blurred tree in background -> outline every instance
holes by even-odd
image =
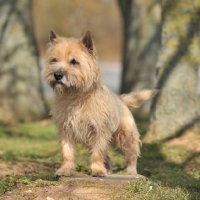
[[[1,0],[0,3],[0,63],[0,120],[6,122],[10,122],[18,120],[27,121],[40,119],[47,115],[47,111],[44,102],[40,77],[40,69],[38,63],[38,53],[34,36],[33,25],[31,15],[31,10],[32,0]]]
[[[54,29],[59,36],[74,37],[81,38],[84,33],[88,30],[90,30],[95,43],[96,48],[101,61],[115,61],[119,62],[121,53],[121,40],[122,36],[121,27],[121,19],[116,0],[76,0],[71,1],[69,0],[64,1],[62,0],[51,0],[45,1],[37,0],[33,0],[33,9],[35,29],[39,48],[41,56],[44,56],[46,44],[49,42],[49,29]]]
[[[123,60],[123,67],[121,89],[121,93],[126,93],[130,92],[154,87],[155,73],[155,66],[157,59],[158,50],[160,46],[161,36],[161,12],[159,2],[156,0],[151,0],[147,1],[141,0],[140,1],[136,0],[118,0],[122,15],[124,27],[124,37]],[[143,113],[147,114],[149,111],[150,101],[143,106],[138,113]]]
[[[83,0],[65,1],[59,0],[55,1],[51,0],[47,1],[35,0],[0,0],[0,60],[1,64],[0,69],[0,120],[11,121],[14,119],[28,120],[39,119],[46,115],[46,110],[42,90],[40,76],[40,71],[38,61],[38,53],[34,36],[31,7],[33,1],[33,16],[38,45],[40,50],[40,57],[42,62],[48,40],[49,28],[54,29],[58,34],[69,37],[81,37],[84,32],[89,29],[92,33],[98,53],[101,61],[119,62],[121,53],[123,53],[123,70],[121,93],[140,90],[146,88],[153,88],[154,82],[155,66],[157,61],[157,88],[161,89],[160,93],[154,101],[152,107],[151,127],[148,135],[159,135],[164,129],[163,137],[170,135],[180,129],[183,124],[188,124],[195,120],[198,115],[197,110],[196,92],[197,76],[197,65],[199,65],[199,48],[198,50],[199,39],[197,35],[197,26],[199,18],[199,0],[189,0],[183,1],[179,0],[174,2],[165,0],[111,0],[87,1]],[[121,45],[122,32],[120,14],[117,9],[121,9],[124,34],[124,45],[123,52],[121,50]],[[161,40],[161,26],[162,28],[162,46],[160,50],[158,63],[157,60],[157,55]],[[141,111],[147,112],[148,103]],[[162,11],[162,21],[161,18],[161,9]]]
[[[156,88],[161,90],[154,100],[152,105],[151,122],[150,129],[147,135],[149,137],[153,140],[180,136],[183,132],[191,127],[200,120],[198,111],[197,92],[197,68],[200,64],[200,52],[199,48],[200,42],[199,32],[200,10],[200,0],[184,0],[186,1],[179,0],[175,1],[171,0],[162,0],[162,44],[157,65],[157,79]]]

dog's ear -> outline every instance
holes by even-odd
[[[50,40],[52,44],[54,40],[54,39],[58,37],[57,36],[56,33],[52,30],[50,30]]]
[[[87,49],[88,49],[89,53],[93,54],[93,45],[92,38],[90,32],[91,31],[87,31],[83,37],[82,40],[82,42]]]

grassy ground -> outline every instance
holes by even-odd
[[[138,161],[138,172],[147,178],[147,182],[141,182],[121,184],[120,190],[118,186],[103,190],[99,185],[100,190],[108,193],[106,197],[88,197],[84,196],[78,197],[73,193],[69,186],[64,186],[59,180],[54,177],[55,170],[60,166],[61,160],[60,150],[58,145],[54,127],[50,121],[41,121],[43,122],[28,124],[20,124],[10,125],[0,124],[0,199],[50,199],[52,198],[59,199],[144,199],[150,200],[152,199],[192,199],[190,200],[200,199],[200,134],[193,132],[186,133],[179,138],[163,143],[143,143],[141,155]],[[90,174],[89,163],[89,158],[87,154],[87,150],[80,145],[77,145],[77,162],[76,167],[77,173]],[[124,173],[125,167],[125,162],[120,152],[114,148],[110,148],[110,152],[114,173]],[[148,124],[144,119],[138,122],[140,132],[143,137]],[[84,190],[91,192],[87,183]],[[91,188],[98,188],[97,184]],[[69,189],[66,193],[66,187]]]

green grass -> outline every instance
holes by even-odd
[[[158,200],[156,199],[173,200],[181,200],[179,199],[185,200],[190,198],[190,195],[188,191],[184,189],[177,186],[177,187],[172,188],[164,186],[160,183],[153,182],[151,181],[147,181],[145,184],[141,182],[138,182],[134,184],[128,184],[126,187],[126,192],[124,195],[123,199],[127,199],[146,200]]]
[[[18,124],[16,125],[11,126],[1,125],[0,128],[0,133],[1,141],[0,150],[3,152],[0,158],[6,161],[15,161],[35,159],[39,160],[42,159],[46,161],[47,161],[54,158],[55,156],[59,151],[56,137],[54,127],[53,125],[46,126],[42,126],[38,124]]]
[[[58,184],[58,180],[54,176],[55,170],[60,166],[61,160],[61,154],[57,139],[55,128],[51,123],[44,125],[40,123],[31,123],[29,124],[22,124],[8,125],[0,124],[0,164],[3,163],[6,167],[0,170],[0,193],[2,196],[5,192],[28,185],[41,188],[50,185],[54,186]],[[200,199],[200,154],[191,150],[188,150],[183,146],[168,145],[167,143],[159,144],[161,143],[145,143],[142,148],[141,156],[138,160],[138,172],[141,174],[146,176],[147,180],[146,182],[141,182],[131,183],[124,185],[119,199],[145,199],[149,200],[158,199],[192,199],[190,200]],[[76,162],[76,170],[80,173],[90,174],[88,150],[80,145],[77,145]],[[110,152],[114,173],[123,173],[125,169],[125,161],[121,152],[113,147],[110,147]],[[139,123],[139,130],[145,130],[147,124],[144,120]],[[14,170],[17,167],[23,171],[19,173]],[[113,190],[113,197],[115,193]]]
[[[61,160],[59,146],[58,148],[57,138],[55,133],[55,129],[53,125],[44,126],[39,124],[24,124],[8,125],[0,124],[0,162],[6,163],[7,167],[0,172],[0,195],[11,189],[17,187],[20,183],[26,185],[32,183],[41,178],[45,180],[55,181],[54,173],[55,169],[59,164]],[[13,166],[16,166],[20,164],[20,168],[25,169],[24,174],[20,175],[13,170]]]

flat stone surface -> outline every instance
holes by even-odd
[[[74,180],[81,181],[93,181],[97,182],[96,181],[100,182],[115,181],[145,181],[146,179],[145,177],[139,174],[135,175],[127,175],[111,174],[113,175],[109,175],[105,177],[94,177],[87,175],[76,175],[69,177],[65,177],[63,176],[59,178],[62,180],[69,181],[71,180],[76,181]]]
[[[76,174],[73,176],[69,177],[65,177],[63,176],[59,178],[59,183],[62,188],[64,188],[67,193],[67,196],[70,196],[70,199],[75,200],[75,199],[96,200],[100,200],[121,199],[122,196],[123,198],[123,194],[127,192],[126,187],[130,184],[137,182],[135,181],[140,181],[145,182],[145,177],[139,174],[135,175],[134,175],[112,174],[105,177],[94,177],[87,175]]]

